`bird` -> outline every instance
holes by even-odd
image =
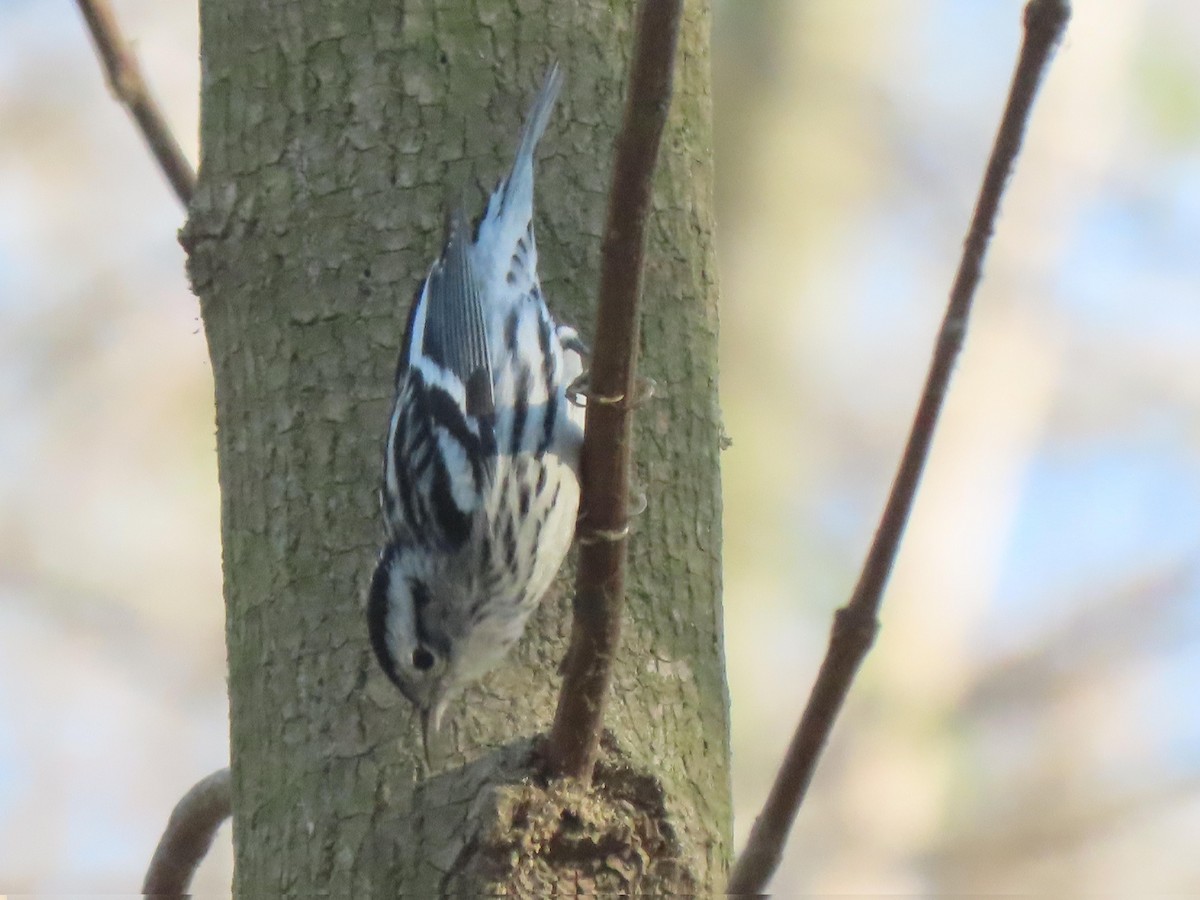
[[[463,689],[497,666],[523,633],[526,622],[551,583],[573,541],[580,496],[580,460],[584,412],[567,393],[582,372],[587,351],[575,330],[553,317],[540,286],[533,220],[534,156],[564,81],[558,64],[551,66],[528,114],[511,169],[493,192],[473,229],[460,205],[449,215],[443,248],[417,291],[408,316],[395,377],[395,396],[387,428],[380,502],[386,537],[368,591],[367,616],[370,642],[381,669],[417,710],[426,760],[449,704]]]

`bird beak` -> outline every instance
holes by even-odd
[[[439,700],[433,706],[421,709],[420,714],[420,724],[422,735],[422,744],[427,766],[432,769],[434,756],[432,746],[434,741],[440,730],[441,719],[445,709],[445,704]]]

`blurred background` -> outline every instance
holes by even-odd
[[[786,893],[1200,892],[1200,350],[1200,6],[1189,0],[1076,0],[1075,19],[1046,86],[998,229],[970,335],[884,611],[884,628],[829,747],[774,889]],[[175,235],[183,214],[125,114],[111,99],[74,5],[66,0],[0,0],[0,888],[15,892],[135,892],[167,814],[186,787],[226,762],[226,703],[211,367]],[[715,0],[714,51],[723,326],[722,393],[731,448],[724,454],[726,605],[739,846],[766,791],[822,655],[832,612],[848,596],[901,449],[1020,40],[1016,0]],[[193,159],[199,105],[195,0],[117,0],[114,6],[179,137]],[[225,833],[194,887],[199,892],[227,892],[231,860]]]

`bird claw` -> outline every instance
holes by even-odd
[[[625,393],[613,395],[601,395],[593,392],[590,387],[589,372],[585,371],[568,385],[565,392],[568,400],[577,407],[586,408],[589,403],[616,406],[628,411],[636,410],[658,394],[657,384],[653,378],[638,375],[635,380],[636,393],[631,397],[627,397]]]
[[[640,488],[632,495],[633,507],[628,511],[624,524],[617,528],[607,529],[588,527],[584,525],[586,514],[580,516],[577,521],[575,540],[582,545],[606,542],[616,542],[624,539],[630,534],[632,521],[646,510],[648,503],[646,492]]]

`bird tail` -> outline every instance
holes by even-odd
[[[537,145],[544,133],[563,83],[563,74],[559,65],[555,62],[549,70],[528,114],[511,171],[500,190],[495,193],[489,203],[486,218],[494,220],[511,220],[523,231],[532,215],[533,181],[533,169],[534,155]]]
[[[556,61],[550,68],[528,114],[514,163],[510,184],[526,173],[531,173],[534,153],[537,145],[545,131],[563,83],[563,76],[561,68]]]

